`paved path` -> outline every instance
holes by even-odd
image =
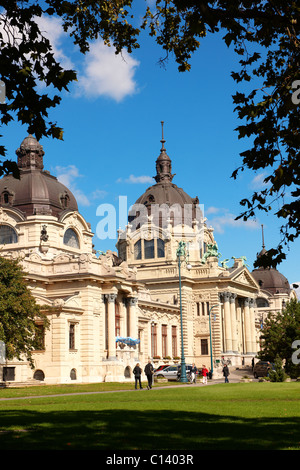
[[[84,395],[106,394],[109,393],[136,392],[140,390],[136,390],[134,389],[105,391],[83,392],[79,392],[59,394],[43,395],[32,396],[14,397],[0,398],[0,404],[1,401],[18,400],[57,397],[69,396]],[[251,371],[241,370],[234,370],[234,369],[230,371],[229,382],[232,383],[238,383],[244,375],[248,375],[249,377],[253,379],[253,375]],[[207,385],[204,385],[200,380],[195,384],[182,384],[181,387],[205,387],[209,385],[213,385],[217,384],[224,383],[224,376],[219,378],[210,380],[207,381]],[[161,386],[154,385],[151,391],[160,390],[174,388],[180,386],[177,384],[175,385]],[[147,392],[147,386],[142,390]]]

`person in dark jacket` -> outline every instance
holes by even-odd
[[[139,386],[141,390],[143,388],[141,383],[141,379],[142,369],[140,367],[139,363],[137,363],[133,370],[133,373],[135,377],[135,389],[137,389],[137,385],[139,381]]]
[[[147,390],[152,389],[152,383],[154,370],[153,365],[152,365],[150,360],[149,360],[147,365],[145,366],[144,371],[147,377],[148,383]]]
[[[196,375],[198,371],[198,370],[194,363],[192,364],[191,375],[191,379],[193,383],[196,383]]]
[[[229,374],[229,370],[227,364],[225,364],[223,368],[223,375],[225,378],[225,383],[229,383],[228,377],[230,373]]]

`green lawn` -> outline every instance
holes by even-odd
[[[265,383],[254,383],[221,384],[202,387],[189,386],[165,387],[161,390],[138,390],[99,394],[91,393],[83,395],[55,396],[48,395],[41,398],[33,398],[10,400],[1,400],[5,394],[17,393],[21,395],[32,393],[32,389],[14,390],[0,390],[0,449],[20,449],[35,450],[39,449],[114,450],[222,450],[277,450],[300,449],[300,383]],[[86,387],[89,391],[95,391],[97,387],[118,389],[119,384],[100,384]],[[70,394],[70,387],[53,387],[54,394],[61,390]],[[45,387],[40,387],[37,392],[48,392]],[[82,386],[73,391],[82,390]]]

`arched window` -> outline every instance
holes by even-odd
[[[35,371],[33,377],[35,380],[44,381],[45,377],[45,375],[43,371],[38,369],[38,370]]]
[[[72,228],[68,228],[65,233],[64,236],[63,243],[68,246],[74,248],[79,248],[79,241],[78,237],[76,233]]]
[[[142,256],[141,247],[141,240],[139,240],[135,243],[134,248],[134,257],[136,260],[140,260]]]
[[[158,258],[162,258],[165,257],[165,244],[163,240],[161,239],[157,239],[157,256]]]
[[[269,303],[268,303],[267,299],[263,298],[257,298],[256,300],[256,304],[258,308],[260,308],[269,307]]]
[[[18,239],[17,234],[13,228],[7,225],[0,225],[0,245],[8,244],[17,243]]]

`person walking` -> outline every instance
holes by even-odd
[[[135,377],[135,389],[137,389],[137,385],[139,381],[139,386],[141,390],[143,388],[141,383],[141,379],[142,369],[140,367],[139,363],[137,363],[133,370],[133,373]]]
[[[150,359],[144,369],[144,371],[146,375],[148,382],[147,390],[152,389],[152,383],[154,370],[153,365],[152,366]]]
[[[207,370],[206,365],[203,365],[202,372],[202,382],[203,384],[207,384],[207,380],[208,368]]]
[[[225,383],[229,383],[228,376],[230,375],[228,366],[227,365],[226,363],[223,368],[223,375],[225,378]]]
[[[192,365],[191,373],[191,377],[192,383],[196,383],[196,375],[198,370],[194,363]]]

